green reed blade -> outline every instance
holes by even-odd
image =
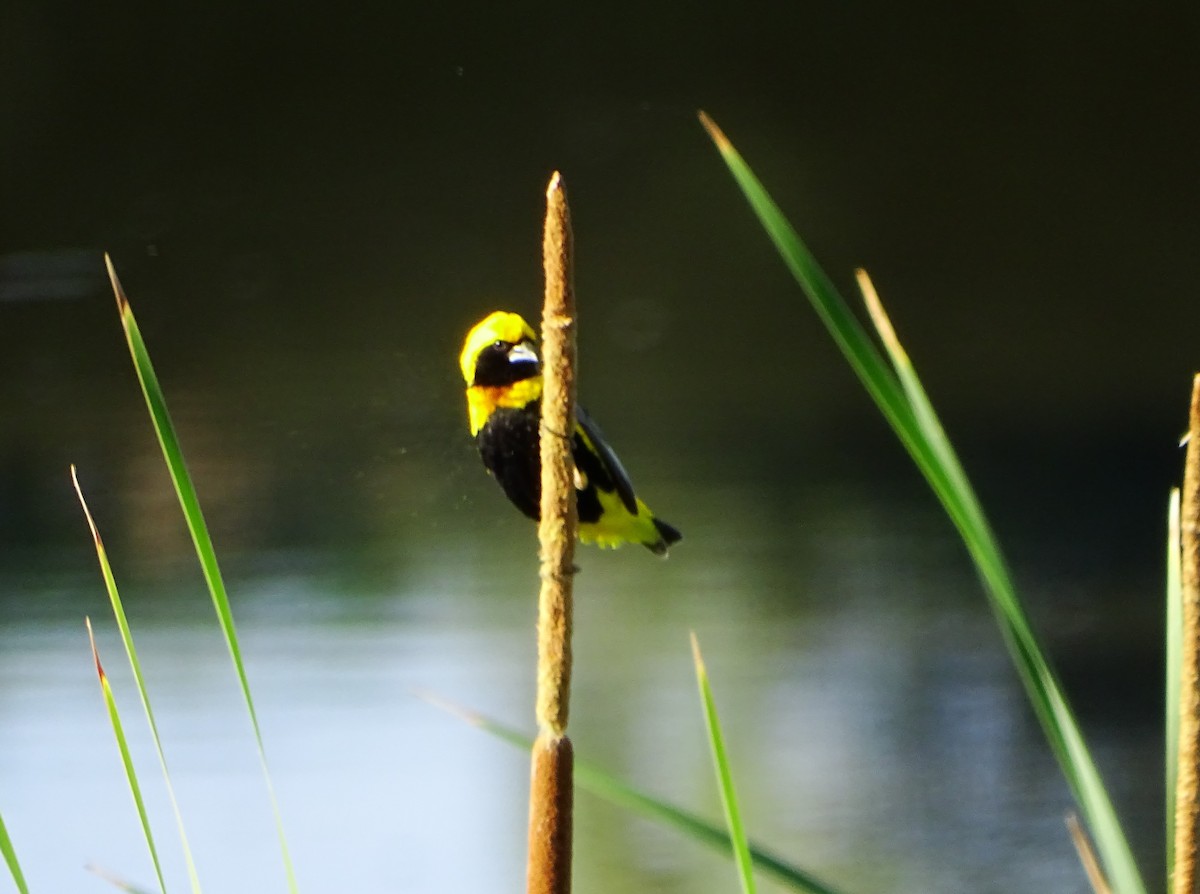
[[[890,367],[761,183],[717,126],[702,112],[700,118],[730,171],[780,255],[863,384],[930,485],[958,531],[985,584],[985,590],[1031,704],[1093,836],[1113,888],[1119,894],[1144,894],[1145,887],[1108,795],[1059,684],[1042,653],[1015,592],[1007,567],[986,518],[928,399],[889,324],[877,327],[892,360]]]
[[[1181,565],[1180,488],[1173,488],[1169,495],[1168,523],[1166,609],[1165,787],[1166,797],[1166,835],[1167,877],[1172,878],[1175,862],[1175,812],[1179,749],[1180,705],[1180,679],[1183,649],[1183,603]]]
[[[191,887],[194,894],[200,894],[201,888],[180,809],[176,797],[154,715],[132,635],[115,580],[99,530],[93,519],[79,483],[75,467],[71,466],[72,482],[91,532],[102,575],[153,740],[180,838]]]
[[[136,807],[161,891],[166,894],[166,888],[157,851],[137,776],[127,744],[117,706],[108,680],[99,657],[93,634],[90,618],[87,618],[86,624],[93,657],[104,700],[117,743],[126,776]]]
[[[2,854],[19,893],[20,894],[30,894],[18,861],[15,850],[1,816],[0,817],[0,854]]]
[[[231,608],[215,552],[165,399],[127,297],[124,292],[110,258],[106,253],[105,260],[132,359],[152,421],[198,557],[241,689],[252,726],[290,891],[297,894],[298,887],[284,831],[282,817],[268,767],[265,748],[240,648]]]
[[[577,757],[574,769],[576,783],[581,788],[617,806],[661,823],[728,856],[732,853],[733,842],[729,832],[693,813],[651,796],[618,779],[598,766]],[[838,890],[819,880],[810,873],[794,866],[767,850],[751,843],[749,852],[754,865],[762,873],[790,889],[808,894],[842,894]],[[532,748],[533,738],[491,719],[427,693],[418,693],[418,697],[509,744],[527,751]]]
[[[719,789],[727,826],[732,842],[732,850],[739,873],[743,894],[755,894],[755,887],[752,864],[743,824],[741,818],[732,775],[708,675],[702,657],[697,637],[693,631],[691,638],[694,665]]]

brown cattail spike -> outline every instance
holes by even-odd
[[[554,174],[548,187],[543,249],[546,282],[542,324],[543,384],[540,437],[541,493],[539,531],[541,579],[538,618],[538,661],[536,713],[539,731],[532,754],[527,882],[527,894],[569,894],[571,886],[573,751],[565,732],[569,715],[573,582],[577,518],[573,460],[571,450],[575,421],[575,386],[576,340],[574,299],[572,281],[572,236],[565,190],[559,173]]]
[[[568,723],[571,663],[572,591],[577,520],[571,443],[575,417],[576,326],[572,280],[572,236],[565,189],[557,172],[549,183],[543,246],[546,286],[542,325],[543,375],[541,434],[541,500],[539,529],[541,590],[539,599],[537,716],[539,728],[562,736]]]

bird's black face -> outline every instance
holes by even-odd
[[[533,343],[527,340],[516,344],[498,340],[484,348],[476,357],[474,386],[501,387],[539,375],[541,371],[540,361]]]

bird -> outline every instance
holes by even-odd
[[[484,465],[517,509],[533,520],[539,519],[541,482],[539,435],[543,378],[536,333],[518,313],[496,310],[471,328],[464,341],[459,362],[466,386],[469,426]],[[657,518],[636,495],[628,474],[592,418],[578,405],[572,441],[580,541],[614,549],[627,542],[641,544],[657,555],[666,556],[669,546],[683,539],[677,528]]]

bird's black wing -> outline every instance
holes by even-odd
[[[596,423],[582,407],[576,407],[577,424],[595,449],[596,454],[605,470],[612,479],[616,491],[626,508],[635,516],[638,512],[637,503],[632,484],[627,472],[614,452],[608,444]]]

